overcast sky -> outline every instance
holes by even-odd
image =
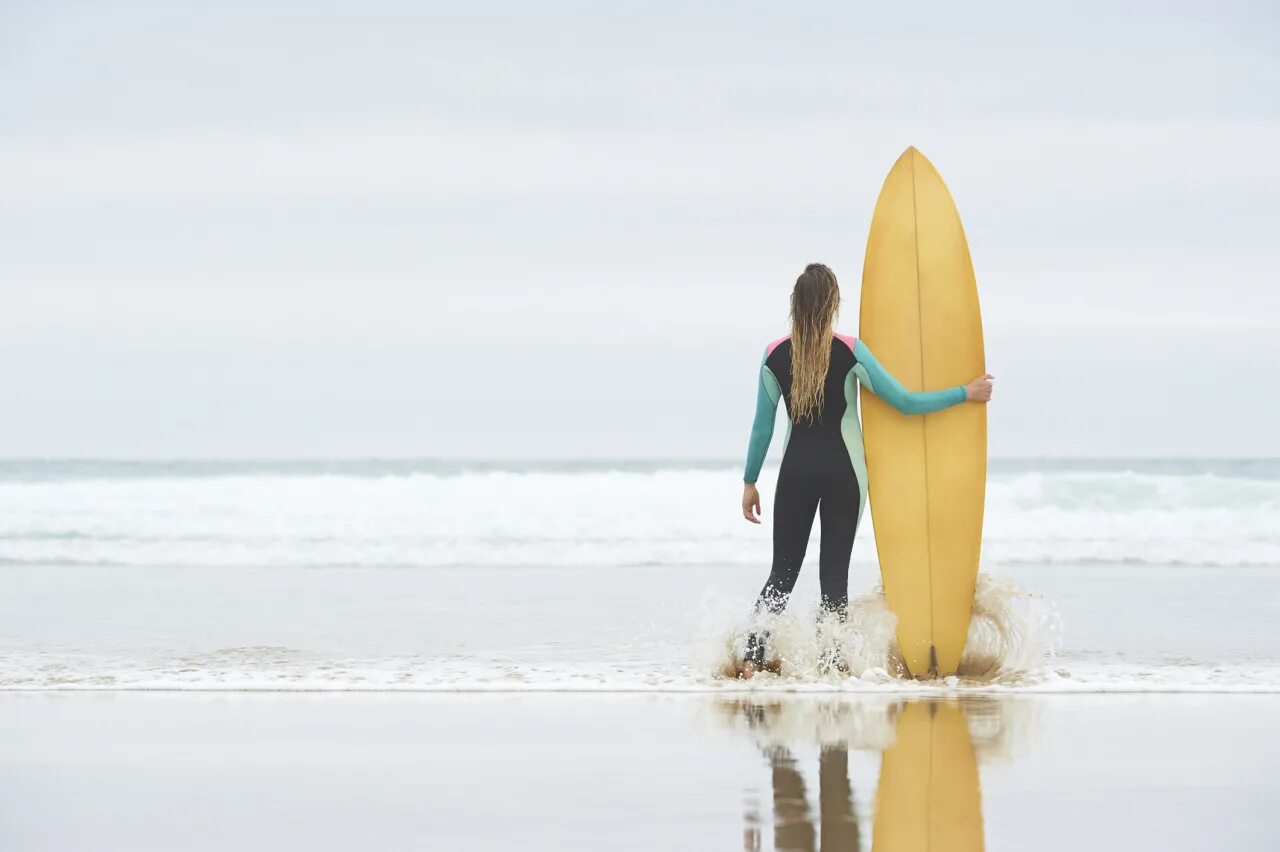
[[[785,332],[788,289],[807,261],[834,267],[846,298],[839,329],[855,335],[862,254],[875,197],[888,168],[906,145],[919,146],[947,179],[967,228],[986,322],[988,367],[999,379],[990,417],[992,455],[1279,455],[1280,370],[1280,14],[1260,4],[1122,4],[633,3],[237,3],[19,2],[0,3],[0,456],[131,456],[739,457],[744,452],[763,343]]]

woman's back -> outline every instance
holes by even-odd
[[[854,339],[844,335],[832,335],[830,342],[830,362],[825,376],[821,409],[809,417],[801,418],[798,423],[792,417],[793,441],[798,433],[806,433],[839,430],[841,421],[853,402],[852,398],[846,398],[846,382],[856,362],[853,352]],[[790,416],[792,409],[792,354],[791,339],[789,335],[771,343],[764,362],[776,378]]]

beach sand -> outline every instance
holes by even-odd
[[[0,820],[0,848],[28,850],[323,849],[663,849],[816,848],[893,849],[903,835],[900,817],[912,790],[932,790],[933,836],[946,835],[959,847],[977,837],[989,849],[1268,849],[1280,824],[1280,738],[1273,736],[1280,695],[1027,695],[909,702],[890,696],[482,694],[46,693],[0,694],[4,818]],[[944,789],[904,758],[892,770],[906,783],[877,795],[885,755],[932,748],[935,775],[946,754],[976,761],[977,772],[960,769]]]

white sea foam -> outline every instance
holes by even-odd
[[[9,654],[0,673],[0,691],[176,691],[215,692],[238,691],[392,692],[719,693],[728,695],[827,694],[925,696],[1012,694],[1205,693],[1280,694],[1280,664],[1234,664],[1162,665],[1070,662],[1050,668],[1041,675],[1017,683],[907,680],[872,671],[860,677],[800,679],[756,679],[746,682],[711,677],[693,665],[669,664],[657,669],[648,663],[520,662],[497,658],[411,657],[322,659],[309,653],[282,649],[227,649],[215,655],[165,659],[137,659]]]
[[[736,511],[738,471],[728,469],[415,473],[393,476],[246,474],[193,477],[78,478],[0,481],[0,563],[154,565],[352,566],[537,565],[571,566],[696,564],[757,565],[766,533],[745,527]],[[1280,565],[1280,481],[1199,472],[1159,473],[1035,470],[992,476],[988,485],[983,555],[1003,563],[1122,562],[1232,566]],[[863,523],[854,555],[855,564],[874,564],[873,525]],[[763,487],[767,511],[773,492],[766,477]]]

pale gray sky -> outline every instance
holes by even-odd
[[[1280,14],[1252,4],[1024,4],[912,4],[910,10],[843,3],[359,3],[9,3],[0,12],[0,456],[740,456],[745,448],[762,345],[785,330],[788,289],[804,263],[820,259],[839,273],[846,301],[841,330],[856,334],[861,255],[879,183],[902,148],[917,145],[947,179],[966,223],[984,305],[989,366],[999,379],[989,439],[992,455],[1276,455],[1280,384],[1280,166]]]

